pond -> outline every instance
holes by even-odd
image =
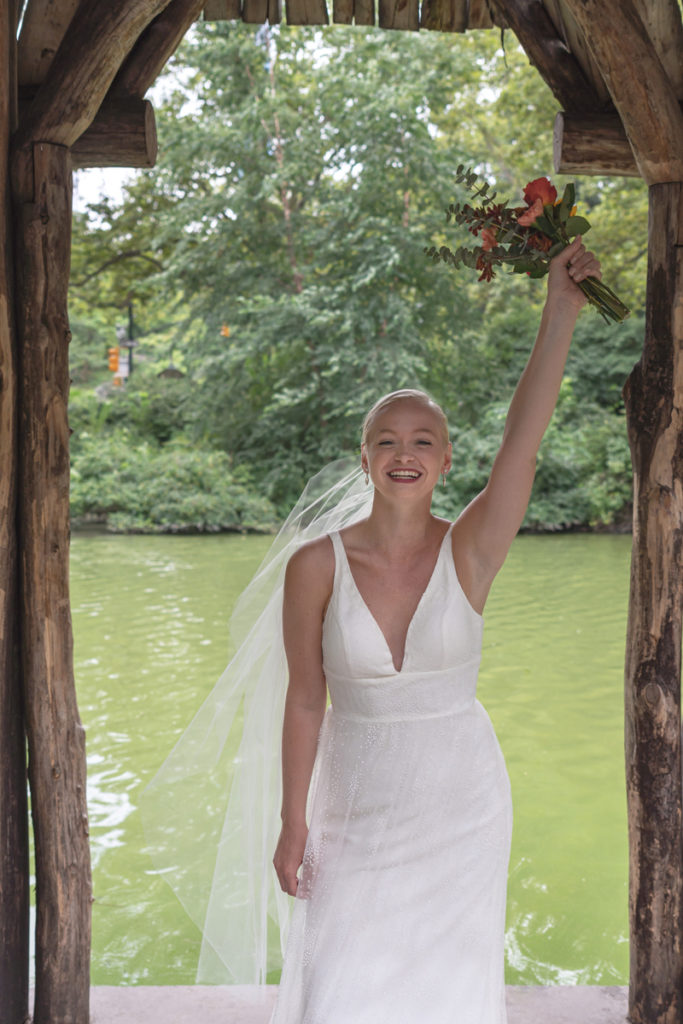
[[[514,829],[508,893],[506,979],[509,984],[626,984],[628,979],[627,844],[623,743],[623,663],[630,537],[570,535],[518,538],[488,600],[478,696],[490,714],[506,758],[513,791]],[[175,537],[76,535],[72,543],[71,577],[77,682],[81,714],[87,733],[90,814],[94,875],[92,982],[97,985],[193,983],[200,936],[145,854],[137,805],[140,794],[223,669],[228,658],[228,622],[232,606],[268,548],[271,539],[257,536]]]

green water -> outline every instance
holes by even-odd
[[[507,911],[507,982],[513,984],[626,984],[628,971],[627,912],[627,849],[622,730],[622,676],[630,539],[623,536],[519,537],[493,589],[487,608],[479,697],[489,712],[504,751],[512,784],[515,817]],[[233,604],[269,545],[269,538],[229,536],[201,538],[74,536],[72,547],[72,591],[77,679],[81,714],[87,731],[90,809],[95,891],[92,979],[94,984],[192,984],[200,936],[145,855],[137,806],[139,795],[224,667],[228,657],[227,622]]]

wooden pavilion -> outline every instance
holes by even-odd
[[[27,750],[37,877],[35,1024],[86,1024],[89,1018],[90,874],[85,786],[85,743],[75,698],[68,582],[69,514],[68,342],[67,285],[69,276],[72,168],[88,166],[152,166],[156,150],[153,110],[145,94],[193,21],[201,16],[257,23],[325,24],[329,21],[389,29],[454,31],[508,27],[514,32],[559,102],[554,135],[556,170],[572,174],[641,175],[649,187],[647,314],[642,356],[624,390],[634,473],[633,549],[625,679],[625,744],[630,850],[630,1018],[633,1024],[680,1024],[683,1020],[683,864],[680,685],[683,596],[683,22],[679,0],[422,0],[284,0],[237,0],[0,0],[0,371],[0,975],[0,1024],[20,1024],[28,1018],[28,885]]]

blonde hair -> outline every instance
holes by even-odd
[[[394,391],[383,396],[375,402],[364,418],[361,437],[361,445],[365,445],[370,430],[379,414],[395,403],[405,399],[411,399],[419,402],[434,412],[439,420],[444,444],[449,444],[449,430],[446,415],[436,401],[425,392],[417,389],[406,388]]]

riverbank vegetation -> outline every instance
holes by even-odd
[[[425,387],[445,407],[452,429],[455,468],[437,502],[438,513],[453,516],[484,484],[502,432],[507,402],[533,342],[546,284],[501,274],[490,285],[426,260],[423,247],[446,239],[444,209],[457,196],[454,181],[457,164],[475,166],[506,195],[515,195],[528,180],[552,172],[552,122],[557,103],[508,32],[503,50],[494,34],[382,33],[361,29],[295,30],[220,23],[196,25],[171,63],[156,101],[160,142],[159,166],[130,179],[119,202],[106,197],[75,214],[71,302],[73,523],[99,522],[118,530],[206,531],[271,528],[287,510],[309,476],[329,460],[357,452],[362,414],[378,395],[399,386]],[[537,479],[525,526],[537,530],[614,527],[627,522],[631,472],[620,387],[640,352],[643,330],[647,193],[640,179],[578,179],[578,202],[594,227],[587,241],[599,252],[608,282],[634,311],[624,325],[605,325],[592,309],[582,312],[555,416],[540,453]],[[131,311],[135,327],[134,370],[124,387],[115,387],[106,354]],[[560,192],[567,179],[554,176]]]

